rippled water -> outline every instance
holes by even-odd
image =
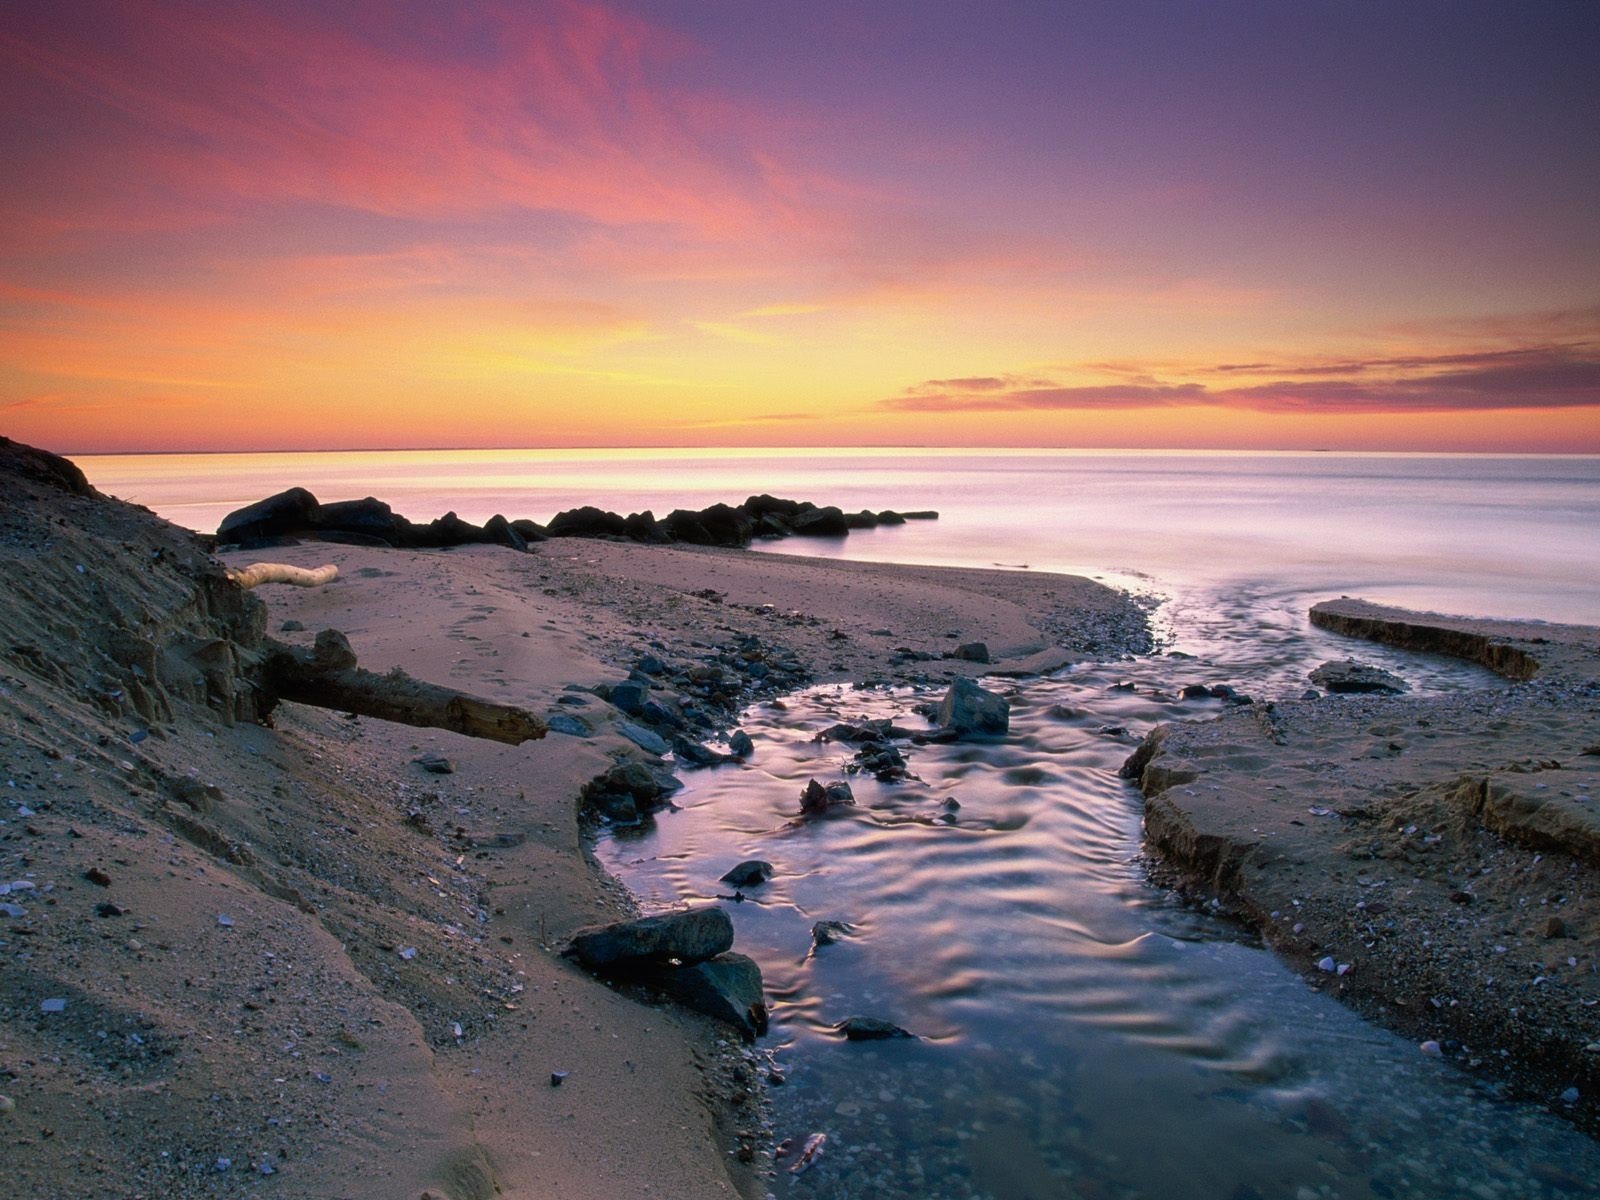
[[[835,721],[884,716],[918,729],[917,693],[828,687],[750,709],[744,721],[758,748],[750,764],[687,773],[679,810],[597,848],[602,861],[653,908],[728,896],[719,876],[742,858],[770,860],[777,876],[729,908],[740,948],[761,963],[775,1012],[766,1045],[787,1082],[771,1090],[777,1138],[829,1135],[823,1157],[801,1175],[780,1167],[772,1186],[779,1197],[1054,1197],[1534,1197],[1567,1195],[1574,1182],[1600,1178],[1600,1147],[1538,1109],[1491,1100],[1473,1081],[1315,992],[1228,922],[1186,909],[1144,881],[1138,794],[1115,775],[1140,734],[1159,721],[1208,715],[1221,702],[1171,700],[1184,683],[1226,681],[1263,697],[1299,693],[1310,665],[1347,647],[1301,621],[1256,644],[1216,635],[1228,622],[1187,630],[1179,654],[1073,670],[1046,681],[990,681],[1012,700],[1012,730],[1004,740],[911,748],[912,781],[890,785],[850,776],[858,804],[820,819],[798,820],[798,793],[808,778],[841,779],[852,748],[812,739]],[[1362,648],[1422,691],[1500,685],[1477,668]],[[831,1026],[855,1014],[889,1019],[919,1035],[916,1042],[844,1043]],[[824,919],[849,923],[852,936],[811,952],[811,925]]]

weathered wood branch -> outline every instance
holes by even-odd
[[[338,574],[338,566],[331,564],[315,568],[303,568],[286,564],[270,563],[254,563],[242,568],[228,570],[229,579],[241,587],[248,589],[267,583],[282,583],[305,587],[315,587],[322,586],[334,580]]]
[[[412,678],[399,669],[382,675],[357,667],[355,655],[343,633],[325,629],[318,634],[314,648],[308,650],[269,640],[261,672],[262,685],[276,698],[421,727],[441,728],[465,735],[514,745],[544,737],[548,729],[541,718],[522,708],[495,702]]]

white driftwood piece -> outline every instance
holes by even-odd
[[[249,589],[265,583],[281,583],[304,587],[320,587],[337,578],[338,568],[332,564],[310,569],[275,563],[253,563],[243,568],[230,570],[228,574],[230,579],[241,587]]]

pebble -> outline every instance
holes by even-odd
[[[409,961],[415,958],[417,954],[417,948],[410,946],[400,947],[398,951],[399,956],[404,960]]]
[[[565,1070],[553,1070],[550,1075],[550,1083],[552,1087],[559,1087],[568,1076],[569,1078],[570,1072]]]
[[[63,998],[48,998],[41,1001],[39,1006],[42,1013],[58,1013],[62,1012],[66,1009],[67,1001]]]
[[[1318,961],[1317,966],[1320,970],[1329,973],[1334,973],[1337,969],[1337,964],[1335,960],[1332,956],[1326,956]]]
[[[1421,1043],[1419,1048],[1423,1054],[1437,1056],[1442,1056],[1442,1049],[1439,1042],[1435,1040],[1428,1040]]]
[[[14,1111],[16,1106],[14,1101],[8,1096],[0,1094],[0,1116],[10,1115]]]
[[[1569,1087],[1560,1093],[1559,1100],[1565,1104],[1576,1104],[1580,1096],[1579,1090],[1575,1087]]]
[[[218,926],[225,928],[232,928],[235,924],[234,920],[229,916],[225,914],[218,914],[217,921]]]

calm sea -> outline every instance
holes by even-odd
[[[1600,457],[1262,453],[827,449],[823,450],[428,451],[291,454],[87,456],[78,460],[95,486],[199,531],[213,530],[226,512],[297,483],[326,501],[375,495],[416,521],[452,510],[475,522],[496,513],[545,520],[561,509],[590,503],[622,512],[694,507],[765,492],[847,508],[939,509],[941,521],[855,534],[843,541],[779,542],[772,550],[873,560],[1027,568],[1089,574],[1203,605],[1218,589],[1276,597],[1288,604],[1340,593],[1437,611],[1592,623],[1600,620]]]

